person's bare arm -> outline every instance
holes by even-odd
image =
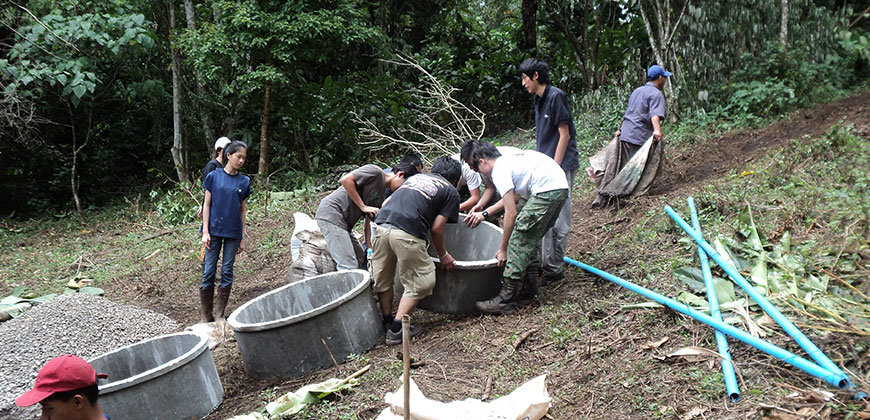
[[[366,218],[374,219],[379,210],[377,207],[367,206],[364,202],[357,189],[353,172],[351,172],[341,177],[340,184],[344,187],[347,194],[350,199],[364,214]]]
[[[210,191],[206,190],[205,195],[203,206],[202,215],[202,238],[201,240],[203,245],[206,249],[210,249],[210,236],[208,228],[209,224],[210,216],[210,208],[212,199]]]
[[[499,266],[504,266],[506,261],[508,242],[516,221],[517,213],[515,194],[514,190],[511,190],[504,194],[501,201],[503,202],[504,206],[503,234],[500,247],[495,256]]]
[[[562,124],[558,126],[559,136],[559,141],[553,157],[556,162],[561,165],[567,150],[568,144],[570,140],[570,130],[568,124]]]
[[[247,208],[246,204],[247,200],[246,199],[241,202],[240,211],[242,227],[242,237],[239,248],[237,252],[241,252],[245,250],[245,246],[246,242],[245,239],[245,234],[246,218]]]
[[[479,223],[485,219],[482,213],[483,207],[485,204],[490,202],[495,195],[496,188],[489,179],[485,177],[485,184],[486,188],[478,202],[465,217],[464,221],[468,226],[472,228],[476,227]],[[502,208],[500,201],[486,209],[490,213],[495,213]]]
[[[437,252],[441,264],[441,268],[445,271],[451,271],[455,266],[455,260],[446,249],[444,242],[444,228],[448,218],[442,215],[437,215],[431,228],[431,234],[432,242]]]
[[[661,125],[661,119],[659,116],[655,115],[651,117],[651,121],[653,126],[653,136],[655,140],[660,140],[662,136]]]
[[[481,194],[479,188],[469,189],[470,194],[470,198],[465,201],[461,203],[459,208],[460,212],[464,212],[476,206],[481,199]]]

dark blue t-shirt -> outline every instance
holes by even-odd
[[[562,169],[567,172],[579,169],[579,157],[576,145],[576,130],[568,103],[566,94],[558,88],[548,85],[541,97],[534,95],[534,100],[536,131],[536,151],[543,153],[554,159],[560,136],[558,128],[563,124],[568,124],[570,137],[561,165]]]
[[[242,174],[231,175],[222,169],[211,171],[206,177],[202,187],[211,193],[211,203],[209,217],[209,234],[213,236],[238,239],[242,239],[243,230],[241,216],[241,204],[251,193],[250,178]]]

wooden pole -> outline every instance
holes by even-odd
[[[409,406],[410,394],[410,343],[411,339],[410,334],[410,316],[406,314],[402,316],[403,346],[403,383],[404,397],[403,401],[404,413],[404,420],[410,420],[410,410]]]

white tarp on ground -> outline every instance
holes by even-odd
[[[431,400],[425,397],[414,382],[410,381],[410,418],[416,420],[538,420],[544,417],[548,411],[551,399],[547,393],[545,380],[547,375],[542,375],[528,381],[507,395],[487,403],[476,399],[469,399],[447,403]],[[403,402],[403,388],[401,385],[396,392],[386,394],[385,400],[390,406],[380,413],[376,420],[402,420],[404,415]]]

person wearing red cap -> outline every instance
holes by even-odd
[[[108,416],[103,413],[97,401],[99,392],[96,378],[107,378],[106,374],[97,374],[90,364],[77,356],[65,355],[53,359],[46,363],[38,374],[33,388],[20,396],[15,401],[18,406],[27,407],[38,403],[42,405],[41,420],[109,420]]]

